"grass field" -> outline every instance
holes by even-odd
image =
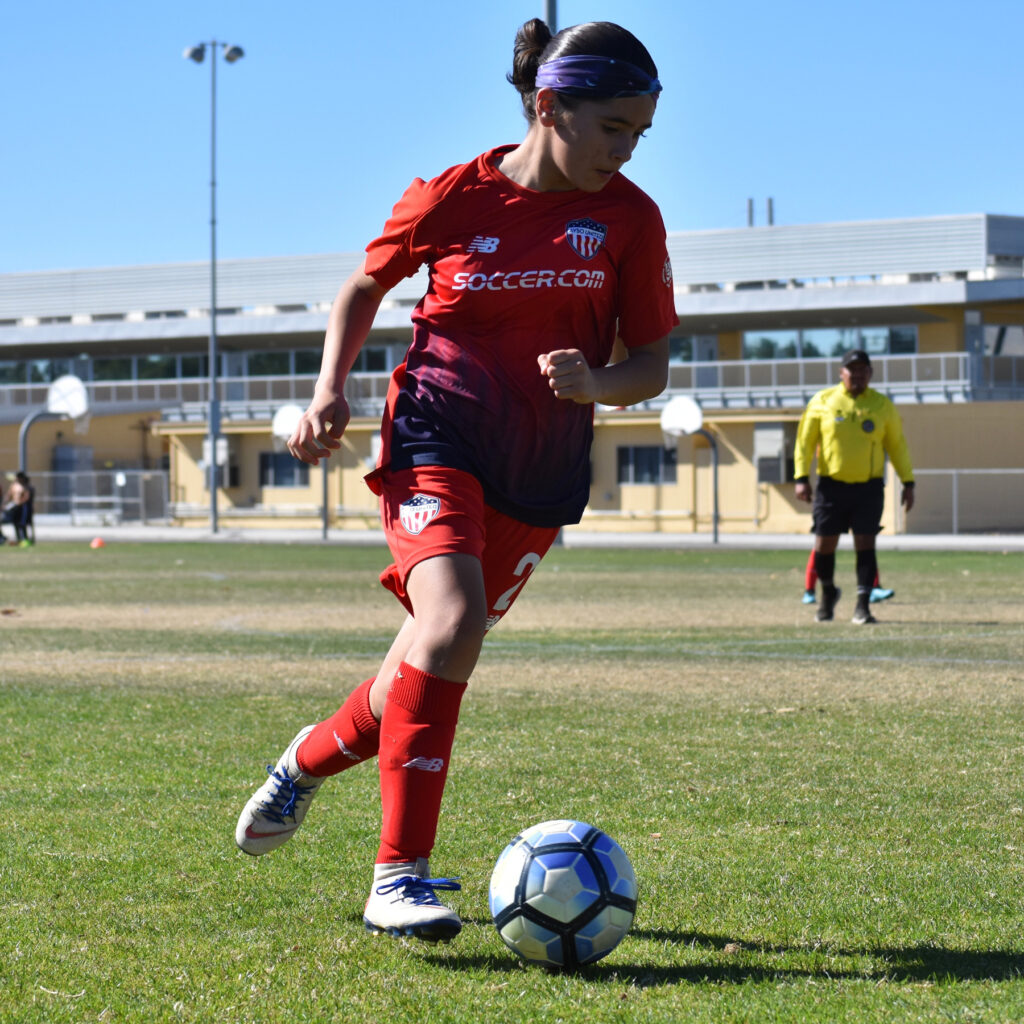
[[[436,946],[369,936],[360,925],[380,815],[374,767],[362,765],[326,785],[297,839],[271,856],[252,860],[234,849],[233,826],[242,804],[299,726],[333,711],[352,685],[372,674],[402,615],[377,582],[383,549],[177,543],[0,551],[0,711],[3,776],[1,1021],[8,1022],[574,1022],[1018,1022],[1024,1019],[1024,568],[1020,554],[884,552],[882,576],[897,598],[877,608],[879,626],[851,626],[852,600],[844,596],[836,623],[818,626],[801,602],[803,552],[554,550],[491,638],[464,703],[433,868],[464,880],[453,900],[466,925],[455,942]],[[606,960],[574,976],[525,967],[503,946],[488,918],[486,885],[495,856],[522,826],[562,815],[587,820],[611,833],[632,857],[641,885],[635,929]],[[844,547],[837,570],[852,594],[852,554]]]

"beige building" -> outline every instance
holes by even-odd
[[[776,533],[809,530],[809,508],[795,500],[791,466],[796,423],[809,396],[838,379],[838,354],[854,346],[867,349],[875,364],[874,386],[894,399],[902,416],[918,481],[918,504],[905,518],[889,486],[884,528],[893,532],[1024,531],[1024,218],[983,215],[671,233],[669,239],[680,325],[673,335],[669,388],[658,399],[627,410],[597,408],[591,501],[581,528],[616,531],[709,532],[717,497],[720,531]],[[14,470],[22,457],[38,488],[37,516],[165,518],[184,526],[208,526],[209,264],[199,263],[0,275],[0,468]],[[376,526],[376,504],[361,479],[376,458],[376,434],[389,375],[411,338],[409,313],[427,284],[422,273],[388,295],[348,387],[354,416],[340,459],[332,459],[327,473],[298,465],[272,437],[273,416],[285,405],[303,405],[312,393],[329,305],[339,284],[359,263],[360,253],[218,262],[217,362],[221,416],[219,520],[227,525],[312,525],[327,520],[332,528]],[[88,424],[44,417],[51,382],[69,373],[83,380],[91,408]],[[661,411],[670,398],[689,396],[703,411],[702,433],[670,437],[661,432]]]

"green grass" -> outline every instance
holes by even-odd
[[[489,638],[461,720],[434,861],[438,872],[462,874],[464,888],[453,900],[466,925],[456,941],[440,947],[368,936],[360,923],[377,837],[379,802],[373,766],[358,767],[326,786],[296,841],[266,859],[248,859],[232,845],[237,811],[298,726],[334,710],[349,688],[372,672],[402,613],[375,580],[386,556],[381,549],[172,544],[52,545],[0,553],[0,753],[4,758],[0,1021],[514,1022],[1018,1022],[1024,1018],[1024,574],[1020,555],[883,553],[883,579],[898,592],[869,630],[850,626],[848,597],[835,624],[818,626],[800,600],[804,556],[798,552],[552,551],[507,620]],[[573,976],[525,967],[505,948],[488,920],[486,885],[497,852],[524,825],[562,815],[601,825],[630,853],[642,887],[635,928],[606,960]],[[838,573],[852,591],[852,555],[841,550]]]

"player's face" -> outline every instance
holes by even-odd
[[[847,392],[855,397],[861,394],[869,385],[872,375],[872,368],[868,365],[859,361],[841,368],[841,380]]]
[[[639,140],[652,123],[656,102],[650,95],[597,101],[583,101],[571,110],[562,110],[555,127],[551,153],[557,174],[563,182],[557,187],[594,192],[600,191],[630,159]]]

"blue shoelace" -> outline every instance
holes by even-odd
[[[263,809],[262,813],[270,820],[280,824],[285,824],[284,819],[289,816],[294,818],[295,807],[307,794],[316,788],[315,786],[304,787],[299,785],[285,773],[278,773],[272,765],[267,765],[268,774],[278,783],[273,797],[270,802],[262,804]]]
[[[376,888],[377,895],[387,895],[393,892],[398,893],[400,899],[419,906],[426,905],[441,905],[435,890],[450,891],[462,890],[457,878],[422,879],[415,876],[402,876]]]

